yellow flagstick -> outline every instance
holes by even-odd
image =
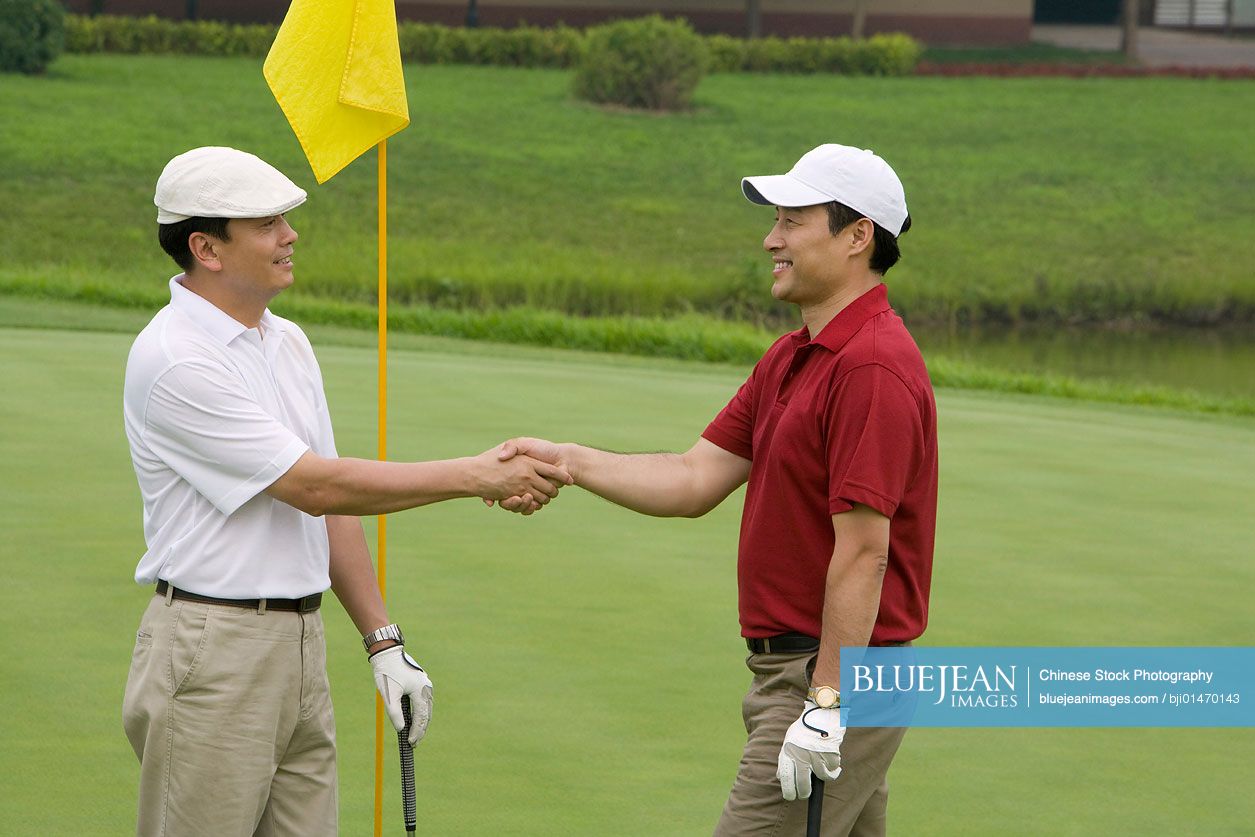
[[[374,145],[378,150],[379,400],[379,460],[386,459],[386,348],[387,314],[386,245],[386,139],[409,125],[408,106],[397,32],[394,0],[337,0],[293,0],[263,65],[263,74],[298,139],[319,184],[324,183]],[[374,835],[381,837],[384,715],[382,698],[376,695],[376,735]],[[386,517],[378,517],[378,583],[386,599]]]
[[[387,375],[387,243],[386,192],[387,170],[386,139],[379,142],[377,175],[378,183],[378,428],[378,460],[386,460]],[[374,836],[382,836],[384,734],[384,704],[381,696],[376,692],[375,716]],[[378,581],[381,594],[386,602],[386,515],[379,515],[377,534]]]

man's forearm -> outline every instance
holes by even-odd
[[[569,443],[560,446],[562,457],[575,480],[575,484],[616,504],[640,513],[662,517],[697,516],[706,512],[697,484],[697,476],[682,454],[664,452],[621,454]]]
[[[425,462],[405,463],[346,458],[340,458],[322,486],[322,494],[314,503],[326,514],[355,516],[384,514],[451,499],[476,496],[474,480],[470,472],[470,458]]]
[[[866,646],[870,639],[879,609],[880,595],[886,560],[882,550],[843,547],[838,543],[827,573],[820,648],[812,680],[815,684],[832,686],[840,690],[840,647]]]
[[[523,456],[500,461],[495,449],[476,456],[440,461],[404,463],[347,458],[325,458],[308,451],[285,473],[266,489],[271,496],[313,516],[329,514],[355,516],[384,514],[460,497],[481,497],[497,499],[530,493],[541,505],[557,494],[558,486],[568,483],[568,474],[558,467]]]
[[[379,588],[377,578],[360,521],[357,517],[327,515],[326,520],[330,550],[330,574],[333,591],[347,612],[360,634],[365,635],[390,622]],[[379,650],[393,643],[389,641],[382,641],[369,650]]]

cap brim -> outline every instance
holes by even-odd
[[[833,198],[805,184],[789,175],[783,175],[744,177],[741,183],[743,193],[748,200],[757,204],[770,206],[801,207],[829,203]]]
[[[266,207],[244,207],[236,206],[224,207],[214,210],[212,215],[205,214],[200,217],[233,218],[264,218],[285,213],[304,203],[307,199],[307,193],[298,189],[298,194],[294,194],[283,202]],[[157,220],[159,224],[169,224],[181,222],[197,216],[179,213],[158,206],[158,216]]]

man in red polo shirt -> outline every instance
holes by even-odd
[[[505,444],[503,459],[520,452],[564,466],[578,485],[627,508],[655,516],[701,516],[748,479],[738,556],[740,619],[754,679],[742,706],[749,740],[715,835],[802,834],[813,773],[826,780],[823,834],[884,834],[888,770],[905,731],[900,728],[842,728],[839,713],[840,647],[907,643],[922,634],[926,623],[934,540],[937,485],[936,418],[932,389],[919,349],[888,302],[883,275],[899,259],[898,236],[910,226],[902,184],[888,164],[870,151],[830,144],[811,150],[785,175],[744,178],[741,189],[751,202],[775,207],[775,223],[762,244],[773,260],[772,296],[798,305],[804,326],[776,340],[729,403],[685,454],[617,454],[577,445],[522,438]],[[525,496],[502,502],[510,510],[531,508]]]

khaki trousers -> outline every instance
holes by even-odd
[[[716,837],[789,837],[806,834],[807,800],[785,802],[776,776],[777,760],[787,729],[799,717],[809,685],[809,672],[813,667],[814,655],[750,654],[746,663],[755,676],[743,703],[743,716],[748,737],[736,779],[715,831]],[[887,771],[905,733],[905,728],[848,728],[841,747],[842,773],[836,781],[825,783],[822,830],[823,837],[872,837],[885,834],[888,793]]]
[[[334,721],[327,679],[321,614],[253,610],[154,597],[145,611],[137,636],[123,704],[124,730],[141,764],[137,835],[231,837],[336,834],[338,810]]]

